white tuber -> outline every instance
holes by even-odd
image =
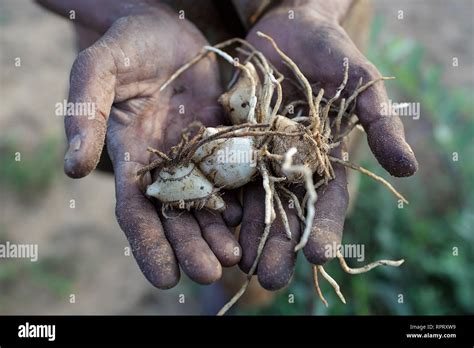
[[[160,200],[164,205],[183,209],[200,208],[205,207],[215,210],[222,210],[226,207],[223,199],[217,195],[213,185],[195,165],[193,162],[187,165],[181,165],[166,167],[159,171],[158,177],[154,183],[149,185],[146,192],[148,196],[154,197]]]
[[[250,182],[257,172],[255,155],[254,150],[254,138],[250,136],[246,137],[241,137],[213,140],[199,147],[193,157],[193,162],[197,164],[201,170],[213,183],[218,188],[232,189],[240,187]],[[204,138],[217,133],[219,129],[208,127],[203,134]]]
[[[218,102],[222,105],[232,124],[235,125],[255,121],[255,116],[254,116],[258,93],[257,86],[260,86],[258,75],[254,66],[252,63],[249,62],[244,65],[246,69],[242,71],[237,81],[231,89],[220,96]]]

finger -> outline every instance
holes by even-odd
[[[292,235],[291,240],[287,238],[281,216],[276,209],[277,217],[272,225],[269,238],[264,248],[258,267],[258,280],[263,287],[268,290],[277,290],[282,288],[289,283],[294,273],[296,258],[296,254],[294,248],[299,240],[300,232],[300,222],[295,210],[291,208],[288,200],[281,196],[282,204],[285,210]]]
[[[315,213],[312,231],[308,241],[303,250],[308,261],[314,264],[321,265],[334,258],[336,249],[341,244],[345,216],[348,204],[348,197],[346,170],[342,165],[337,164],[333,164],[336,178],[328,183],[328,185],[318,190],[318,199],[315,206]]]
[[[139,188],[136,175],[138,165],[133,162],[123,162],[115,166],[116,204],[116,214],[117,220],[121,228],[125,233],[130,244],[134,256],[140,268],[147,279],[155,286],[162,289],[167,289],[173,287],[178,283],[180,275],[178,265],[174,254],[170,244],[166,238],[164,232],[163,227],[159,219],[154,206],[142,193]]]
[[[399,116],[390,112],[386,113],[382,113],[383,108],[387,108],[390,105],[384,83],[381,81],[374,84],[372,87],[361,93],[357,100],[356,112],[367,134],[368,142],[371,149],[380,164],[392,175],[399,177],[404,177],[412,175],[418,170],[418,164],[413,151],[405,139],[404,128]],[[371,65],[367,65],[367,67],[361,70],[364,83],[379,77],[380,73]]]
[[[242,248],[242,257],[239,265],[243,272],[248,273],[256,257],[258,245],[265,226],[264,222],[265,210],[265,193],[263,189],[261,180],[257,180],[246,185],[243,192],[243,213],[241,229],[240,231],[239,242]]]
[[[380,80],[357,96],[356,113],[367,134],[368,142],[371,149],[379,163],[392,175],[400,177],[413,175],[417,170],[418,164],[413,151],[406,141],[402,122],[397,115],[382,113],[383,107],[390,105],[384,82]],[[319,45],[313,48],[319,60],[312,62],[315,81],[321,80],[324,84],[325,90],[333,95],[342,78],[342,64],[347,60],[349,64],[349,78],[344,93],[346,97],[350,96],[358,86],[360,79],[363,85],[382,76],[373,64],[369,62],[353,43],[344,31],[333,30],[328,32],[331,38],[327,40],[320,40]],[[317,53],[317,50],[327,46],[331,47],[328,56]]]
[[[309,45],[303,40],[301,44],[306,46],[299,48],[304,52],[309,51],[308,55],[313,59],[303,59],[300,65],[311,81],[319,81],[326,91],[333,95],[343,78],[343,63],[347,60],[349,64],[349,78],[344,93],[346,97],[352,94],[361,79],[363,84],[381,77],[380,73],[357,48],[342,28],[329,26],[321,28],[320,35],[315,36],[308,32],[308,39]],[[413,175],[417,170],[418,166],[414,153],[406,141],[402,122],[397,115],[386,115],[382,113],[382,105],[388,105],[388,97],[383,80],[379,81],[360,94],[357,99],[356,113],[367,134],[369,146],[380,164],[392,175],[401,177]]]
[[[201,229],[198,223],[191,213],[187,212],[171,212],[168,218],[161,215],[162,221],[166,235],[174,250],[177,258],[184,272],[194,281],[201,284],[210,284],[221,278],[222,269],[218,260],[201,235]]]
[[[64,169],[67,175],[74,178],[79,178],[88,175],[96,166],[99,161],[104,143],[108,117],[114,99],[115,79],[113,59],[106,45],[102,46],[100,40],[96,44],[79,53],[71,69],[69,95],[65,120],[65,129],[68,142],[68,150],[64,159]]]
[[[221,264],[222,266],[227,267],[233,266],[239,262],[241,257],[241,250],[236,238],[226,225],[223,219],[219,213],[213,212],[203,209],[201,210],[195,211],[194,215],[200,226],[202,233],[202,235]]]
[[[238,198],[238,191],[236,190],[234,191],[226,191],[222,196],[226,204],[226,208],[222,214],[222,217],[227,226],[232,227],[236,227],[241,223],[242,217],[242,207]]]

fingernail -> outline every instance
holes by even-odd
[[[82,141],[80,136],[79,134],[75,136],[74,136],[69,143],[68,151],[66,153],[64,159],[64,169],[67,174],[74,177],[76,175],[74,170],[75,166],[75,154],[80,150]]]

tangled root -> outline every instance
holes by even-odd
[[[347,273],[352,275],[357,274],[365,273],[379,266],[384,265],[395,267],[399,267],[404,263],[404,259],[395,261],[393,260],[379,260],[361,267],[359,268],[350,268],[347,264],[340,250],[337,250],[336,255],[339,260],[342,269]],[[319,286],[318,274],[318,270],[322,275],[331,285],[342,302],[346,305],[346,301],[341,291],[339,286],[335,280],[324,270],[323,266],[319,265],[313,265],[313,281],[315,289],[319,297],[325,306],[328,307],[328,303],[323,294]]]
[[[137,171],[139,175],[171,165],[186,165],[192,162],[197,150],[213,141],[241,137],[252,137],[255,141],[255,151],[258,172],[262,178],[263,187],[265,191],[265,227],[259,242],[255,259],[241,288],[217,314],[222,316],[234,305],[245,292],[257,268],[272,225],[278,212],[281,218],[287,238],[292,239],[293,235],[279,194],[285,195],[293,201],[303,232],[293,251],[298,252],[307,244],[312,228],[319,187],[326,185],[335,178],[333,163],[361,172],[387,187],[402,202],[409,203],[390,183],[363,167],[330,155],[332,150],[341,146],[348,135],[360,122],[355,112],[357,97],[378,81],[393,79],[393,77],[383,77],[364,83],[361,78],[356,88],[348,98],[340,98],[348,82],[349,62],[345,61],[342,81],[331,98],[325,98],[323,88],[314,94],[310,83],[298,66],[286,53],[282,51],[271,37],[261,32],[257,32],[258,36],[269,42],[293,76],[283,76],[262,53],[246,41],[238,38],[228,40],[213,46],[206,46],[191,60],[179,68],[160,88],[161,92],[184,72],[210,53],[216,54],[235,67],[236,71],[229,84],[229,90],[218,99],[228,114],[233,125],[229,127],[219,127],[217,132],[207,137],[203,125],[193,125],[198,131],[196,135],[190,138],[190,128],[184,132],[180,143],[167,154],[155,149],[147,149],[159,158]],[[329,282],[342,302],[347,303],[337,283],[320,264],[313,267],[314,286],[322,302],[328,304],[321,291],[318,278],[319,274]],[[337,256],[344,271],[350,274],[364,273],[380,265],[400,266],[404,261],[381,260],[359,268],[350,268],[339,251]],[[288,183],[304,184],[306,192],[302,202],[286,187]],[[286,101],[281,83],[284,79],[293,85],[299,94]],[[241,45],[236,50],[246,57],[241,63],[222,49],[235,44]],[[209,204],[202,201],[194,202],[190,201],[184,209],[201,208]],[[164,202],[163,207],[174,206],[171,202]],[[288,114],[295,114],[293,118],[287,118]],[[314,176],[318,177],[317,183],[312,180]]]
[[[216,315],[220,316],[224,315],[240,298],[245,292],[259,263],[262,253],[270,232],[271,225],[275,218],[275,213],[273,209],[273,194],[274,188],[271,181],[265,164],[262,162],[259,164],[263,179],[263,185],[265,192],[265,218],[264,216],[265,226],[257,250],[257,255],[247,275],[246,281],[244,283],[237,293],[233,296],[229,302],[222,307]]]

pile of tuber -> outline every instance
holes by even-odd
[[[263,54],[246,41],[238,38],[232,39],[213,46],[206,46],[190,61],[177,70],[161,87],[161,92],[184,72],[210,53],[215,53],[237,69],[230,87],[218,100],[227,115],[231,126],[205,127],[199,124],[192,124],[183,132],[181,141],[167,153],[149,148],[157,156],[156,160],[139,170],[138,176],[154,169],[157,173],[156,180],[146,190],[148,196],[161,202],[164,216],[167,209],[209,209],[219,211],[225,209],[225,202],[220,196],[222,190],[239,188],[260,176],[265,190],[265,228],[258,246],[257,256],[241,289],[217,314],[223,315],[244,293],[256,269],[272,224],[278,213],[283,221],[287,238],[293,238],[285,211],[282,206],[280,194],[294,199],[303,232],[294,252],[301,250],[307,242],[311,231],[318,188],[327,184],[336,177],[331,163],[335,162],[366,174],[384,185],[400,200],[407,202],[387,181],[364,168],[330,155],[332,150],[342,145],[346,137],[359,123],[354,111],[358,95],[379,81],[392,78],[385,77],[362,84],[362,79],[358,87],[348,99],[340,98],[348,79],[349,62],[345,60],[343,65],[344,77],[334,96],[329,99],[324,98],[324,89],[314,93],[310,84],[294,61],[279,48],[273,39],[264,33],[258,32],[261,39],[269,41],[284,63],[292,72],[294,76],[283,76]],[[318,283],[318,274],[322,275],[334,288],[341,300],[345,300],[336,281],[324,269],[322,265],[313,266],[314,284],[320,299],[327,305]],[[349,268],[339,251],[337,255],[343,269],[348,273],[353,274],[365,272],[379,265],[401,266],[403,260],[397,261],[381,260],[358,269]],[[281,84],[285,78],[298,87],[299,95],[285,96]],[[289,185],[304,185],[306,193],[301,201],[290,191]],[[237,50],[244,58],[241,62],[222,49],[238,44]],[[224,154],[237,154],[239,160],[232,161]]]

